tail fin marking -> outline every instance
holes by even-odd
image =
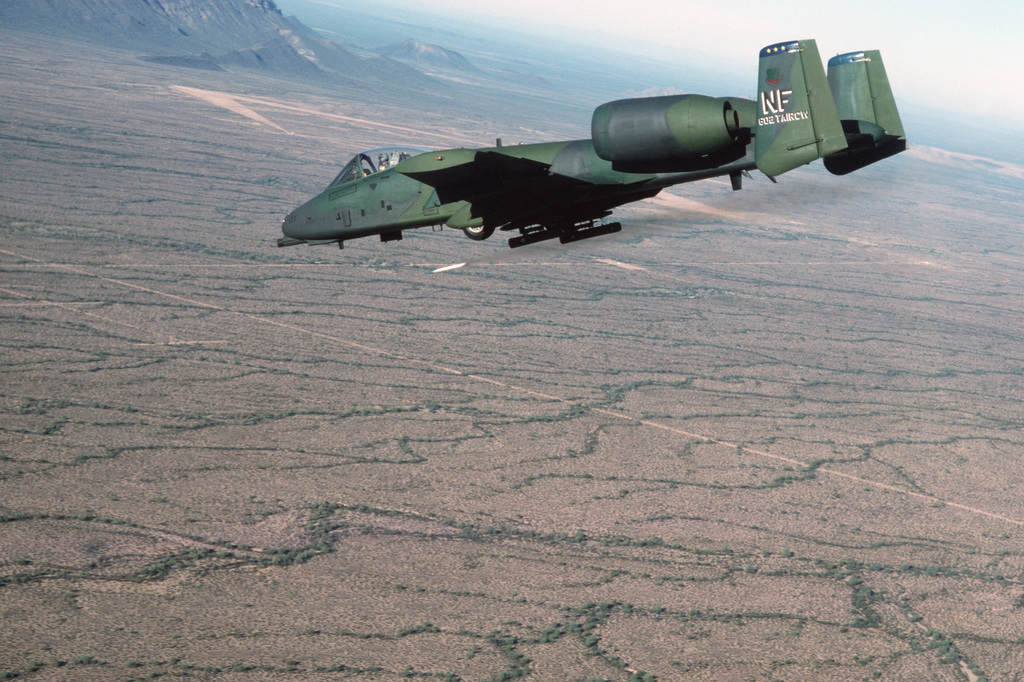
[[[846,149],[847,143],[828,81],[814,39],[773,44],[761,50],[759,62],[758,101],[758,116],[755,128],[755,163],[762,172],[772,178],[799,166]]]

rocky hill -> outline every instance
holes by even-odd
[[[413,66],[418,69],[437,70],[452,73],[478,74],[482,72],[461,54],[438,45],[423,44],[413,39],[409,39],[404,41],[376,49],[377,53],[390,58]]]
[[[426,76],[410,67],[382,56],[356,55],[323,38],[293,17],[283,15],[272,0],[1,0],[0,5],[0,26],[7,28],[136,51],[153,60],[172,65],[197,68],[245,68],[306,80],[381,80],[406,86],[429,82]]]

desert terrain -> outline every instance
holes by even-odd
[[[375,100],[367,89],[320,88],[236,73],[176,68],[138,60],[131,54],[0,30],[0,617],[0,676],[22,679],[204,679],[509,680],[1024,680],[1024,243],[1021,238],[1022,168],[921,148],[844,178],[829,177],[820,164],[785,175],[776,186],[758,174],[738,193],[719,180],[687,185],[618,211],[623,233],[569,245],[508,249],[500,235],[478,244],[451,230],[408,232],[403,242],[353,241],[345,247],[275,248],[282,216],[321,188],[356,150],[396,142],[438,148],[584,137],[589,125],[537,104],[524,108]],[[464,261],[468,267],[434,275],[434,268]]]

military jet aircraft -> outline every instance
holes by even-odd
[[[431,226],[445,226],[463,231],[472,240],[485,240],[497,230],[514,233],[508,246],[516,247],[557,237],[562,244],[622,230],[621,224],[603,222],[617,206],[655,196],[666,186],[727,175],[734,190],[742,189],[742,176],[757,168],[771,179],[821,157],[828,171],[841,176],[907,149],[906,138],[879,51],[850,52],[830,59],[827,76],[814,40],[798,40],[769,45],[760,51],[757,100],[686,95],[618,100],[600,105],[593,114],[591,139],[561,142],[433,151],[414,147],[388,146],[357,153],[323,192],[288,214],[278,246],[337,243],[342,249],[346,240],[376,235],[384,242],[402,240],[403,230]]]

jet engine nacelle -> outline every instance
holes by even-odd
[[[614,170],[640,173],[689,171],[715,167],[742,157],[749,139],[749,130],[741,127],[739,113],[728,99],[716,98],[700,95],[668,96],[619,100],[603,104],[595,110],[592,119],[592,138],[597,156],[612,162]]]

